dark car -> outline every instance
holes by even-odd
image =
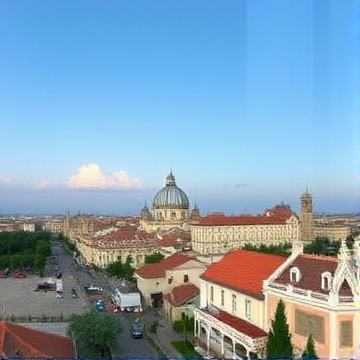
[[[136,339],[143,338],[143,326],[140,324],[133,324],[131,330],[131,334],[132,338]]]

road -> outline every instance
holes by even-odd
[[[97,272],[82,266],[79,266],[71,256],[65,252],[58,246],[53,246],[53,255],[57,257],[59,270],[64,274],[66,273],[74,277],[77,283],[80,294],[79,295],[86,298],[86,295],[82,285],[88,283],[92,283],[103,288],[106,295],[110,295],[114,291],[114,287],[120,283],[120,280],[111,279],[103,272]],[[113,316],[119,316],[123,328],[119,341],[119,348],[114,351],[114,357],[131,358],[135,359],[138,358],[153,358],[156,356],[145,339],[133,339],[131,336],[131,326],[135,319],[134,314],[121,313],[123,314]],[[91,304],[89,304],[89,309],[91,308]]]
[[[123,357],[135,359],[138,358],[144,359],[149,358],[155,358],[156,354],[152,350],[145,339],[133,339],[131,336],[131,326],[134,320],[135,319],[127,314],[123,314],[121,317],[121,321],[123,328],[123,332],[122,332],[119,344],[119,354],[114,354],[118,357]]]

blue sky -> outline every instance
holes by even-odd
[[[0,11],[0,213],[53,213],[76,212],[138,214],[146,199],[150,205],[155,194],[163,185],[171,166],[181,188],[188,194],[191,205],[197,203],[201,212],[222,211],[226,213],[258,213],[282,201],[290,204],[296,212],[299,208],[299,197],[307,186],[314,197],[314,209],[319,212],[357,212],[360,192],[359,89],[360,2],[355,0],[174,0],[60,0],[2,0]]]

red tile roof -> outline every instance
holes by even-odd
[[[262,290],[263,286],[263,280],[267,279],[280,265],[286,261],[286,257],[258,252],[242,250],[235,250],[225,255],[225,256],[219,261],[209,266],[202,275],[201,277],[205,280],[234,289],[254,297],[263,298]]]
[[[209,215],[202,218],[195,226],[228,226],[251,225],[279,225],[285,223],[286,219],[280,217],[259,215],[255,216],[255,215],[226,216],[224,215]]]
[[[267,337],[267,333],[265,331],[258,327],[248,322],[247,321],[231,315],[225,312],[221,311],[220,311],[216,314],[212,314],[212,316],[224,323],[230,326],[240,332],[247,335],[253,339],[264,338],[262,337]]]
[[[160,244],[163,247],[175,247],[175,246],[183,241],[181,237],[177,234],[164,234],[161,239]]]
[[[277,205],[273,208],[272,209],[268,209],[265,213],[265,215],[270,216],[272,216],[285,219],[286,220],[290,218],[294,214],[289,205],[285,204],[279,204],[281,205]]]
[[[75,358],[75,353],[72,339],[68,337],[52,334],[37,330],[32,329],[13,323],[1,321],[0,324],[0,350],[1,356],[13,356],[17,355],[27,358]]]
[[[323,290],[321,287],[321,277],[322,273],[329,272],[333,275],[334,274],[339,263],[338,257],[336,257],[300,254],[274,282],[284,284],[291,284],[296,287],[301,289],[314,291],[315,292],[329,293],[329,290]],[[301,274],[299,282],[295,283],[290,281],[290,269],[297,266]],[[345,283],[340,290],[340,295],[345,296],[350,296],[352,295],[350,287]]]
[[[200,294],[199,288],[192,284],[183,284],[172,289],[171,293],[165,295],[165,299],[174,306],[177,307],[182,305],[196,297]]]
[[[157,263],[151,264],[146,264],[137,270],[136,271],[137,275],[143,278],[158,278],[165,277],[166,270],[170,270],[175,268],[193,259],[192,257],[186,254],[178,252],[164,259]]]
[[[271,209],[266,210],[263,215],[250,215],[246,214],[234,216],[228,216],[222,213],[213,213],[206,216],[202,218],[196,225],[205,226],[228,226],[235,225],[233,226],[248,225],[274,225],[283,224],[294,214],[289,205],[285,204],[280,204]]]
[[[123,247],[130,248],[149,247],[151,248],[159,246],[159,240],[154,234],[150,234],[144,231],[139,231],[136,229],[123,229],[111,231],[109,229],[105,229],[105,234],[98,233],[92,238],[93,246],[100,248],[114,248]]]

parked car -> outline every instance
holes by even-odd
[[[71,289],[72,296],[73,298],[77,298],[78,296],[78,295],[75,289],[73,289],[75,288]]]
[[[139,324],[140,323],[136,323],[132,325],[131,330],[131,334],[132,338],[136,339],[143,338],[143,325]]]
[[[100,312],[104,312],[106,311],[105,304],[103,300],[98,300],[94,302],[94,306],[96,310]]]

